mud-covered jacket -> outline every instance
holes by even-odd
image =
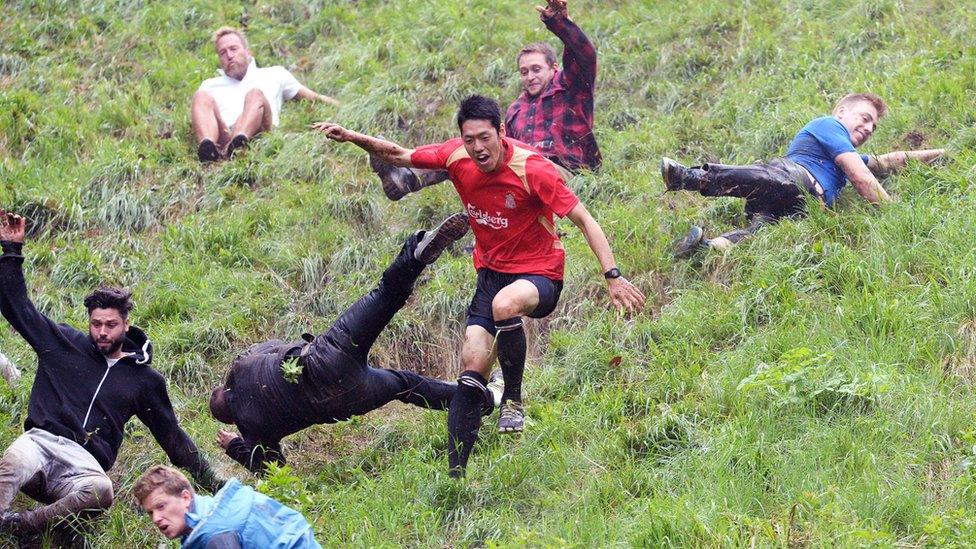
[[[3,253],[0,257],[0,312],[36,352],[39,361],[29,400],[25,429],[38,428],[76,442],[87,450],[107,472],[113,465],[123,438],[124,426],[134,414],[143,422],[174,464],[188,470],[200,485],[210,490],[218,489],[219,483],[206,460],[178,423],[162,375],[152,368],[152,344],[141,329],[130,325],[122,349],[127,355],[110,367],[88,334],[64,324],[58,324],[39,312],[29,298],[22,269],[24,259],[21,243],[1,241]]]

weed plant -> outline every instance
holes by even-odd
[[[432,225],[460,207],[448,184],[392,204],[384,198],[361,150],[311,134],[307,124],[326,119],[413,145],[449,138],[458,99],[477,91],[507,104],[520,91],[514,56],[526,41],[552,41],[527,1],[290,1],[269,2],[96,0],[5,1],[0,42],[0,205],[29,215],[32,225],[25,267],[35,303],[57,320],[85,326],[81,297],[102,281],[135,289],[134,322],[149,331],[182,424],[224,475],[237,476],[305,512],[325,546],[971,546],[976,544],[976,368],[975,192],[976,13],[966,1],[571,1],[569,10],[600,51],[595,130],[605,156],[605,169],[572,182],[610,236],[622,270],[649,294],[648,310],[629,319],[610,311],[598,267],[577,229],[562,223],[569,258],[562,302],[550,319],[532,324],[532,351],[526,379],[528,430],[519,438],[498,437],[487,422],[465,481],[447,479],[445,416],[397,405],[343,424],[310,429],[285,440],[291,463],[259,481],[218,452],[205,398],[238,351],[257,340],[323,331],[343,309],[371,287],[408,233]],[[847,191],[837,208],[769,228],[733,250],[675,263],[669,243],[695,222],[713,233],[744,223],[741,202],[662,193],[658,158],[746,163],[783,154],[794,132],[846,93],[867,90],[887,98],[891,110],[863,151],[948,146],[950,156],[938,167],[916,166],[884,182],[897,201],[877,210]],[[192,93],[217,67],[209,33],[224,24],[246,27],[258,63],[285,65],[313,89],[341,99],[342,107],[288,102],[278,128],[233,161],[201,166],[195,159],[187,112]],[[474,272],[460,245],[426,271],[412,299],[373,349],[373,363],[453,379]],[[147,466],[167,460],[144,426],[133,421],[114,470],[117,504],[85,529],[92,547],[156,547],[162,539],[131,499],[131,484]],[[33,353],[10,329],[1,329],[0,349],[26,371],[15,387],[0,387],[0,445],[7,446],[21,431],[33,375]]]

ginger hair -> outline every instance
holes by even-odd
[[[166,494],[173,496],[179,496],[184,489],[193,493],[193,488],[185,475],[175,468],[163,465],[156,465],[142,474],[133,487],[133,494],[140,505],[157,489],[162,488]]]

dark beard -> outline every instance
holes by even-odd
[[[99,346],[97,341],[95,341],[95,345],[99,352],[104,356],[108,356],[113,354],[119,350],[122,346],[124,340],[120,339],[112,344],[107,350],[103,350]]]

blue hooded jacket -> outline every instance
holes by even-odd
[[[182,541],[181,547],[185,549],[205,549],[209,540],[215,535],[234,531],[242,548],[279,549],[321,549],[314,536],[309,524],[302,514],[242,484],[235,479],[231,479],[213,497],[194,495],[192,511],[186,514],[187,525],[193,529]]]

